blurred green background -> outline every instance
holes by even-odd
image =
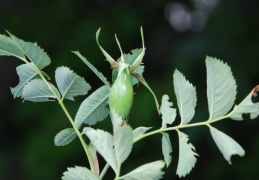
[[[143,61],[145,65],[144,77],[154,91],[160,101],[163,94],[168,94],[172,102],[176,103],[173,91],[173,71],[177,68],[197,87],[198,104],[193,122],[203,121],[208,118],[208,112],[206,94],[206,80],[205,55],[216,57],[225,61],[230,65],[238,85],[237,104],[259,83],[259,2],[255,0],[230,0],[226,1],[214,0],[181,0],[177,1],[161,0],[85,0],[75,0],[71,1],[59,0],[36,1],[32,0],[0,0],[0,34],[6,34],[5,29],[25,41],[37,42],[51,57],[53,63],[44,69],[51,77],[54,84],[54,70],[59,66],[67,66],[86,79],[92,87],[91,93],[103,84],[70,50],[78,50],[111,81],[111,70],[97,46],[95,39],[95,32],[101,27],[100,41],[102,45],[115,59],[121,56],[113,34],[117,33],[124,52],[128,53],[133,49],[141,47],[140,26],[144,28],[145,43],[147,50]],[[0,180],[53,180],[60,179],[67,166],[71,168],[75,165],[88,166],[85,154],[78,139],[66,147],[55,147],[53,141],[55,134],[71,125],[59,105],[55,102],[40,103],[24,102],[20,99],[13,100],[9,87],[15,87],[19,81],[15,68],[22,62],[12,57],[0,57],[0,110],[1,114],[0,137],[1,142],[0,153]],[[232,156],[232,165],[228,165],[214,143],[207,128],[199,127],[182,130],[190,136],[190,142],[195,146],[199,156],[195,167],[185,179],[257,179],[259,174],[258,170],[259,156],[259,119],[251,121],[247,118],[241,122],[226,120],[215,124],[215,126],[235,139],[246,149],[246,154],[243,158]],[[141,85],[134,88],[136,94],[129,122],[132,127],[145,126],[159,128],[161,120],[157,114],[153,97],[145,87]],[[140,165],[163,158],[161,148],[161,135],[155,135],[135,144],[129,159],[122,165],[122,174],[126,173]],[[174,152],[172,163],[166,171],[164,179],[179,179],[175,174],[178,154],[178,143],[175,132],[170,132]],[[70,113],[74,117],[79,106],[85,97],[78,97],[75,102],[64,101]],[[110,120],[106,118],[105,122],[97,123],[96,128],[111,129]],[[110,169],[104,179],[113,179],[113,173]],[[105,162],[99,156],[102,168]]]

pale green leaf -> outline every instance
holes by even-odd
[[[68,128],[66,129],[65,129],[61,131],[55,136],[54,141],[55,145],[58,146],[64,146],[72,142],[77,136],[77,135],[74,129],[72,128]]]
[[[229,136],[213,127],[209,126],[210,127],[210,131],[213,138],[216,144],[226,160],[231,164],[231,156],[237,154],[235,155],[244,156],[245,152],[243,148],[233,139]]]
[[[19,77],[19,83],[16,87],[12,88],[11,87],[11,91],[14,96],[14,98],[18,97],[22,97],[23,99],[23,89],[26,84],[30,81],[34,79],[38,79],[40,77],[36,76],[38,75],[38,72],[32,67],[34,66],[33,64],[29,65],[30,64],[22,64],[16,68],[17,73]]]
[[[68,170],[63,173],[62,180],[99,180],[101,179],[97,176],[95,174],[85,167],[75,166],[75,168],[68,168]]]
[[[195,147],[190,143],[188,141],[189,139],[187,135],[182,132],[178,131],[179,141],[179,156],[177,168],[176,174],[180,177],[183,177],[190,173],[190,172],[195,165],[195,164],[197,160],[195,156],[199,156],[198,155],[195,151]]]
[[[154,98],[156,105],[157,110],[160,115],[159,104],[155,95],[152,90],[149,86],[145,80],[142,76],[142,75],[136,72],[133,72],[132,75],[136,77],[145,87],[146,85],[146,88],[150,91]]]
[[[125,175],[119,178],[119,179],[128,180],[157,180],[161,179],[164,173],[164,172],[161,171],[165,164],[164,162],[160,160],[161,161],[157,161],[150,163],[145,164],[139,167]]]
[[[36,43],[26,42],[14,36],[9,33],[11,37],[16,44],[23,52],[29,59],[32,62],[40,69],[42,69],[51,63],[49,56],[39,47]]]
[[[192,119],[195,113],[195,109],[197,101],[196,92],[196,88],[184,77],[182,73],[181,73],[177,70],[176,69],[173,76],[174,80],[174,90],[177,98],[177,102],[179,110],[179,113],[181,117],[181,124],[188,124]]]
[[[236,90],[236,83],[231,71],[230,67],[225,63],[215,58],[209,57],[207,55],[206,59],[207,77],[207,94],[210,117],[209,120],[214,120],[221,117],[227,113],[230,110],[234,103],[236,96],[237,91]]]
[[[121,164],[126,160],[130,153],[132,149],[133,143],[133,133],[131,127],[125,122],[123,122],[122,117],[120,117],[112,108],[111,110],[112,114],[112,118],[114,131],[114,141],[116,156],[118,161]]]
[[[52,91],[49,88],[44,81],[39,79],[35,79],[26,84],[23,91],[24,99],[27,100],[35,102],[39,102],[50,101],[49,97],[50,98],[54,98],[55,99],[56,97]],[[58,91],[55,87],[54,85],[50,84],[50,87],[54,90],[58,97],[60,97],[60,95]]]
[[[114,140],[113,136],[109,133],[105,131],[97,129],[97,130],[92,129],[88,129],[86,132],[86,134],[90,140],[93,145],[100,155],[102,155],[105,160],[113,169],[117,174],[117,168],[116,153],[114,147]]]
[[[109,111],[106,106],[108,102],[109,90],[107,86],[105,85],[98,89],[85,99],[81,104],[75,118],[75,123],[78,128],[84,123],[89,125],[93,125],[100,121],[104,120],[109,113]]]
[[[82,131],[83,132],[81,133],[86,135],[87,133],[87,131],[94,130],[93,128],[89,127],[84,127]]]
[[[243,120],[243,119],[242,115],[248,113],[250,114],[250,119],[254,119],[259,116],[259,102],[255,103],[252,102],[252,96],[258,96],[256,95],[259,90],[259,85],[255,87],[249,94],[240,104],[235,106],[230,116],[231,119],[236,120]]]
[[[146,133],[146,131],[147,131],[153,127],[139,127],[133,130],[133,135],[134,139]]]
[[[169,166],[172,160],[172,152],[173,152],[170,139],[168,134],[163,132],[162,135],[162,151],[164,158],[164,159],[166,163],[167,167]]]
[[[88,62],[86,58],[81,55],[80,52],[76,51],[73,51],[73,53],[74,53],[88,66],[97,76],[98,77],[102,80],[103,83],[109,87],[111,86],[109,82],[105,76],[104,78],[104,75],[95,68],[92,64]]]
[[[89,152],[93,163],[94,169],[95,174],[99,176],[100,171],[98,158],[97,155],[96,151],[92,143],[90,143],[88,147],[88,150]]]
[[[163,95],[161,104],[160,111],[162,115],[162,127],[165,128],[168,126],[166,125],[170,125],[174,122],[176,115],[176,109],[170,107],[174,105],[173,104],[172,102],[169,102],[169,96],[167,95]]]
[[[13,56],[18,58],[24,61],[25,57],[25,56],[20,48],[16,46],[16,45],[11,38],[8,37],[4,35],[0,35],[0,55],[3,56]]]
[[[89,84],[81,77],[76,74],[68,68],[66,67],[60,67],[56,69],[55,76],[56,82],[62,96],[62,99],[65,99],[74,100],[74,97],[80,95],[86,95],[87,93],[90,89],[91,88]]]

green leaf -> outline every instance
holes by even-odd
[[[55,136],[54,141],[55,145],[58,146],[64,146],[72,142],[77,136],[77,135],[74,129],[72,128],[68,128],[66,129],[65,129],[61,131]]]
[[[74,53],[88,66],[97,76],[98,77],[103,81],[103,83],[109,87],[111,87],[110,83],[109,82],[105,76],[104,78],[104,75],[95,68],[92,64],[88,62],[86,58],[81,55],[80,52],[76,51],[73,51],[73,53]]]
[[[27,100],[35,102],[39,102],[50,101],[49,98],[54,98],[55,100],[56,96],[53,93],[45,83],[44,81],[39,79],[35,79],[26,84],[23,91],[24,99]],[[50,84],[50,87],[54,90],[58,97],[60,97],[60,95],[58,91],[55,87],[54,85]]]
[[[100,178],[98,177],[92,172],[88,169],[84,167],[76,166],[74,167],[76,168],[68,168],[68,171],[64,172],[63,175],[62,180],[100,180]]]
[[[114,147],[114,140],[113,136],[109,133],[105,131],[97,129],[97,130],[92,129],[88,129],[86,132],[86,134],[90,140],[93,145],[100,155],[102,155],[105,160],[113,169],[117,174],[117,166],[116,155]]]
[[[179,110],[179,113],[181,117],[181,124],[188,124],[191,120],[193,117],[195,113],[195,107],[197,102],[196,91],[195,87],[184,77],[182,73],[181,73],[177,70],[176,69],[173,76],[174,80],[174,90],[177,98],[177,102]]]
[[[11,37],[15,43],[23,52],[29,59],[32,62],[40,69],[42,69],[51,63],[49,56],[39,47],[36,43],[26,42],[16,37],[9,33]]]
[[[96,151],[92,143],[90,143],[88,147],[88,150],[90,154],[94,167],[95,174],[99,176],[100,171],[98,159]]]
[[[168,124],[170,125],[174,122],[176,115],[176,109],[170,107],[173,106],[173,103],[168,101],[169,100],[169,96],[167,95],[163,95],[161,104],[160,111],[162,115],[162,127],[165,128],[166,128]]]
[[[133,130],[133,135],[134,139],[144,134],[146,134],[144,133],[153,127],[139,127]]]
[[[12,39],[4,35],[0,35],[0,55],[3,56],[13,56],[18,58],[24,61],[25,60],[25,56],[19,47],[14,43]]]
[[[141,53],[142,51],[142,49],[135,49],[131,51],[131,54],[124,54],[124,56],[123,54],[124,60],[127,64],[132,65],[137,58]],[[144,70],[144,66],[142,65],[141,65],[134,71],[140,74],[143,74]],[[112,72],[112,77],[113,83],[116,79],[118,74],[118,71],[114,69]],[[131,80],[132,84],[133,85],[137,84],[139,82],[138,79],[133,76],[131,76]],[[119,62],[121,61],[121,58],[120,58],[116,61]]]
[[[231,156],[236,154],[240,156],[244,156],[245,152],[241,146],[233,139],[224,133],[220,131],[213,127],[209,126],[211,134],[216,144],[226,160],[231,164]]]
[[[243,120],[242,114],[250,113],[250,119],[254,119],[259,116],[259,102],[257,103],[253,103],[251,98],[252,98],[253,94],[255,96],[257,96],[257,92],[259,91],[259,85],[257,85],[249,94],[240,104],[235,106],[230,116],[231,119],[236,120]]]
[[[183,177],[190,173],[190,172],[195,165],[195,164],[197,160],[195,156],[199,156],[198,155],[195,151],[195,147],[190,143],[188,143],[189,138],[188,137],[187,135],[182,132],[178,131],[179,141],[179,157],[176,174],[180,177]]]
[[[173,152],[170,139],[168,134],[163,132],[162,135],[162,150],[164,157],[164,159],[166,163],[167,167],[169,166],[172,160],[172,152]]]
[[[157,180],[161,179],[164,173],[160,170],[164,167],[165,163],[164,162],[160,160],[161,161],[157,161],[150,163],[145,164],[139,167],[127,174],[119,178],[119,179],[128,180]]]
[[[207,77],[207,93],[209,109],[210,116],[209,120],[214,120],[221,117],[227,113],[230,110],[234,103],[236,96],[237,91],[236,90],[236,83],[234,78],[233,77],[230,67],[225,63],[215,58],[209,57],[207,55],[206,59]]]
[[[126,160],[130,153],[132,149],[133,143],[133,133],[131,127],[124,122],[123,123],[122,117],[119,116],[115,111],[116,110],[111,109],[113,123],[114,133],[114,141],[116,156],[118,161],[121,164]]]
[[[31,66],[35,66],[33,64],[29,65],[30,64],[22,64],[16,68],[17,73],[19,77],[19,83],[16,87],[12,88],[11,87],[11,91],[14,96],[14,98],[18,97],[22,97],[23,99],[23,89],[26,84],[30,81],[34,79],[39,79],[38,74],[38,72]]]
[[[160,114],[159,105],[157,99],[155,95],[145,80],[142,76],[141,74],[134,72],[131,74],[136,77],[145,87],[146,85],[146,88],[150,91],[154,98],[156,105],[157,110],[160,116]]]
[[[75,123],[78,128],[80,128],[83,123],[90,125],[94,125],[95,124],[99,121],[101,121],[106,118],[106,117],[109,113],[109,111],[106,106],[108,101],[109,91],[108,87],[105,85],[101,87],[94,92],[82,102],[76,115],[75,119]]]
[[[87,93],[91,88],[89,84],[81,77],[76,74],[68,68],[66,67],[60,67],[56,69],[55,76],[56,82],[63,99],[75,100],[74,99],[74,97],[80,95],[86,95]]]

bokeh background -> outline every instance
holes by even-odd
[[[128,53],[133,49],[141,47],[140,26],[144,28],[145,43],[147,50],[144,58],[145,68],[144,77],[160,100],[163,94],[168,94],[171,100],[176,104],[173,88],[173,73],[176,67],[197,87],[198,104],[193,122],[203,121],[208,118],[208,112],[206,94],[206,78],[205,55],[216,57],[225,61],[230,65],[238,85],[237,104],[259,83],[259,2],[255,0],[180,0],[176,1],[162,0],[72,0],[47,0],[43,1],[27,0],[0,0],[0,33],[5,35],[7,30],[21,39],[38,43],[48,53],[52,60],[52,64],[44,69],[54,81],[54,71],[59,66],[67,66],[86,79],[92,87],[91,93],[103,84],[70,50],[78,50],[111,81],[111,71],[109,65],[99,50],[95,40],[95,32],[101,27],[100,41],[102,45],[115,59],[121,56],[114,37],[116,32],[124,51]],[[22,62],[12,57],[0,57],[0,110],[1,114],[0,133],[0,180],[53,180],[60,179],[67,167],[73,167],[74,165],[89,166],[79,139],[64,147],[55,147],[53,141],[55,134],[71,125],[59,105],[55,102],[38,103],[24,102],[20,99],[13,99],[9,88],[17,85],[19,81],[15,68]],[[258,170],[259,156],[259,119],[250,121],[247,115],[246,120],[240,122],[228,120],[216,123],[215,126],[241,143],[247,154],[242,158],[233,156],[231,166],[226,162],[213,141],[207,128],[199,127],[182,130],[190,136],[190,142],[195,146],[199,156],[195,167],[185,179],[257,179],[259,174]],[[145,87],[141,85],[133,89],[136,93],[129,124],[134,128],[141,126],[159,128],[161,120],[157,114],[153,97]],[[134,148],[129,158],[122,166],[122,174],[126,173],[142,164],[157,160],[163,159],[161,148],[161,135],[157,134],[134,144]],[[172,163],[166,171],[164,179],[179,179],[175,174],[178,154],[178,143],[175,131],[170,133],[174,152]],[[74,117],[79,106],[85,97],[78,97],[75,102],[64,101],[70,113]],[[110,120],[106,118],[105,122],[97,123],[96,128],[111,129]],[[110,169],[104,179],[113,179],[113,173]],[[105,162],[99,156],[102,168]],[[253,100],[258,103],[258,98]]]

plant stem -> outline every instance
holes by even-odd
[[[23,60],[29,65],[33,67],[38,73],[41,78],[52,92],[58,101],[63,110],[68,118],[73,127],[77,134],[77,135],[79,138],[87,156],[91,169],[92,172],[94,172],[94,167],[92,159],[89,150],[88,152],[88,147],[83,138],[79,130],[76,126],[73,119],[66,108],[63,102],[63,97],[61,100],[60,97],[58,95],[50,85],[48,81],[46,79],[42,73],[42,72],[36,65],[34,66],[25,59]]]
[[[107,162],[101,173],[99,177],[101,180],[103,178],[110,166]]]
[[[232,110],[230,113],[220,118],[214,120],[210,120],[210,119],[206,121],[202,122],[195,123],[189,124],[185,124],[183,125],[181,124],[177,126],[165,128],[161,128],[157,130],[152,131],[148,133],[142,135],[138,137],[133,140],[134,143],[144,138],[154,134],[163,132],[167,131],[176,130],[183,128],[193,127],[198,126],[207,125],[205,126],[210,126],[211,123],[214,123],[221,120],[228,118],[233,112]]]
[[[118,167],[115,179],[113,180],[118,180],[118,179],[120,176],[121,165],[118,159],[117,161],[117,165]]]
[[[72,118],[68,112],[64,104],[62,103],[64,102],[60,102],[60,104],[62,108],[67,116],[69,120],[77,134],[79,138],[84,149],[88,159],[91,169],[92,172],[94,172],[94,166],[90,153],[88,149],[88,147],[83,138],[80,132],[76,126]]]

